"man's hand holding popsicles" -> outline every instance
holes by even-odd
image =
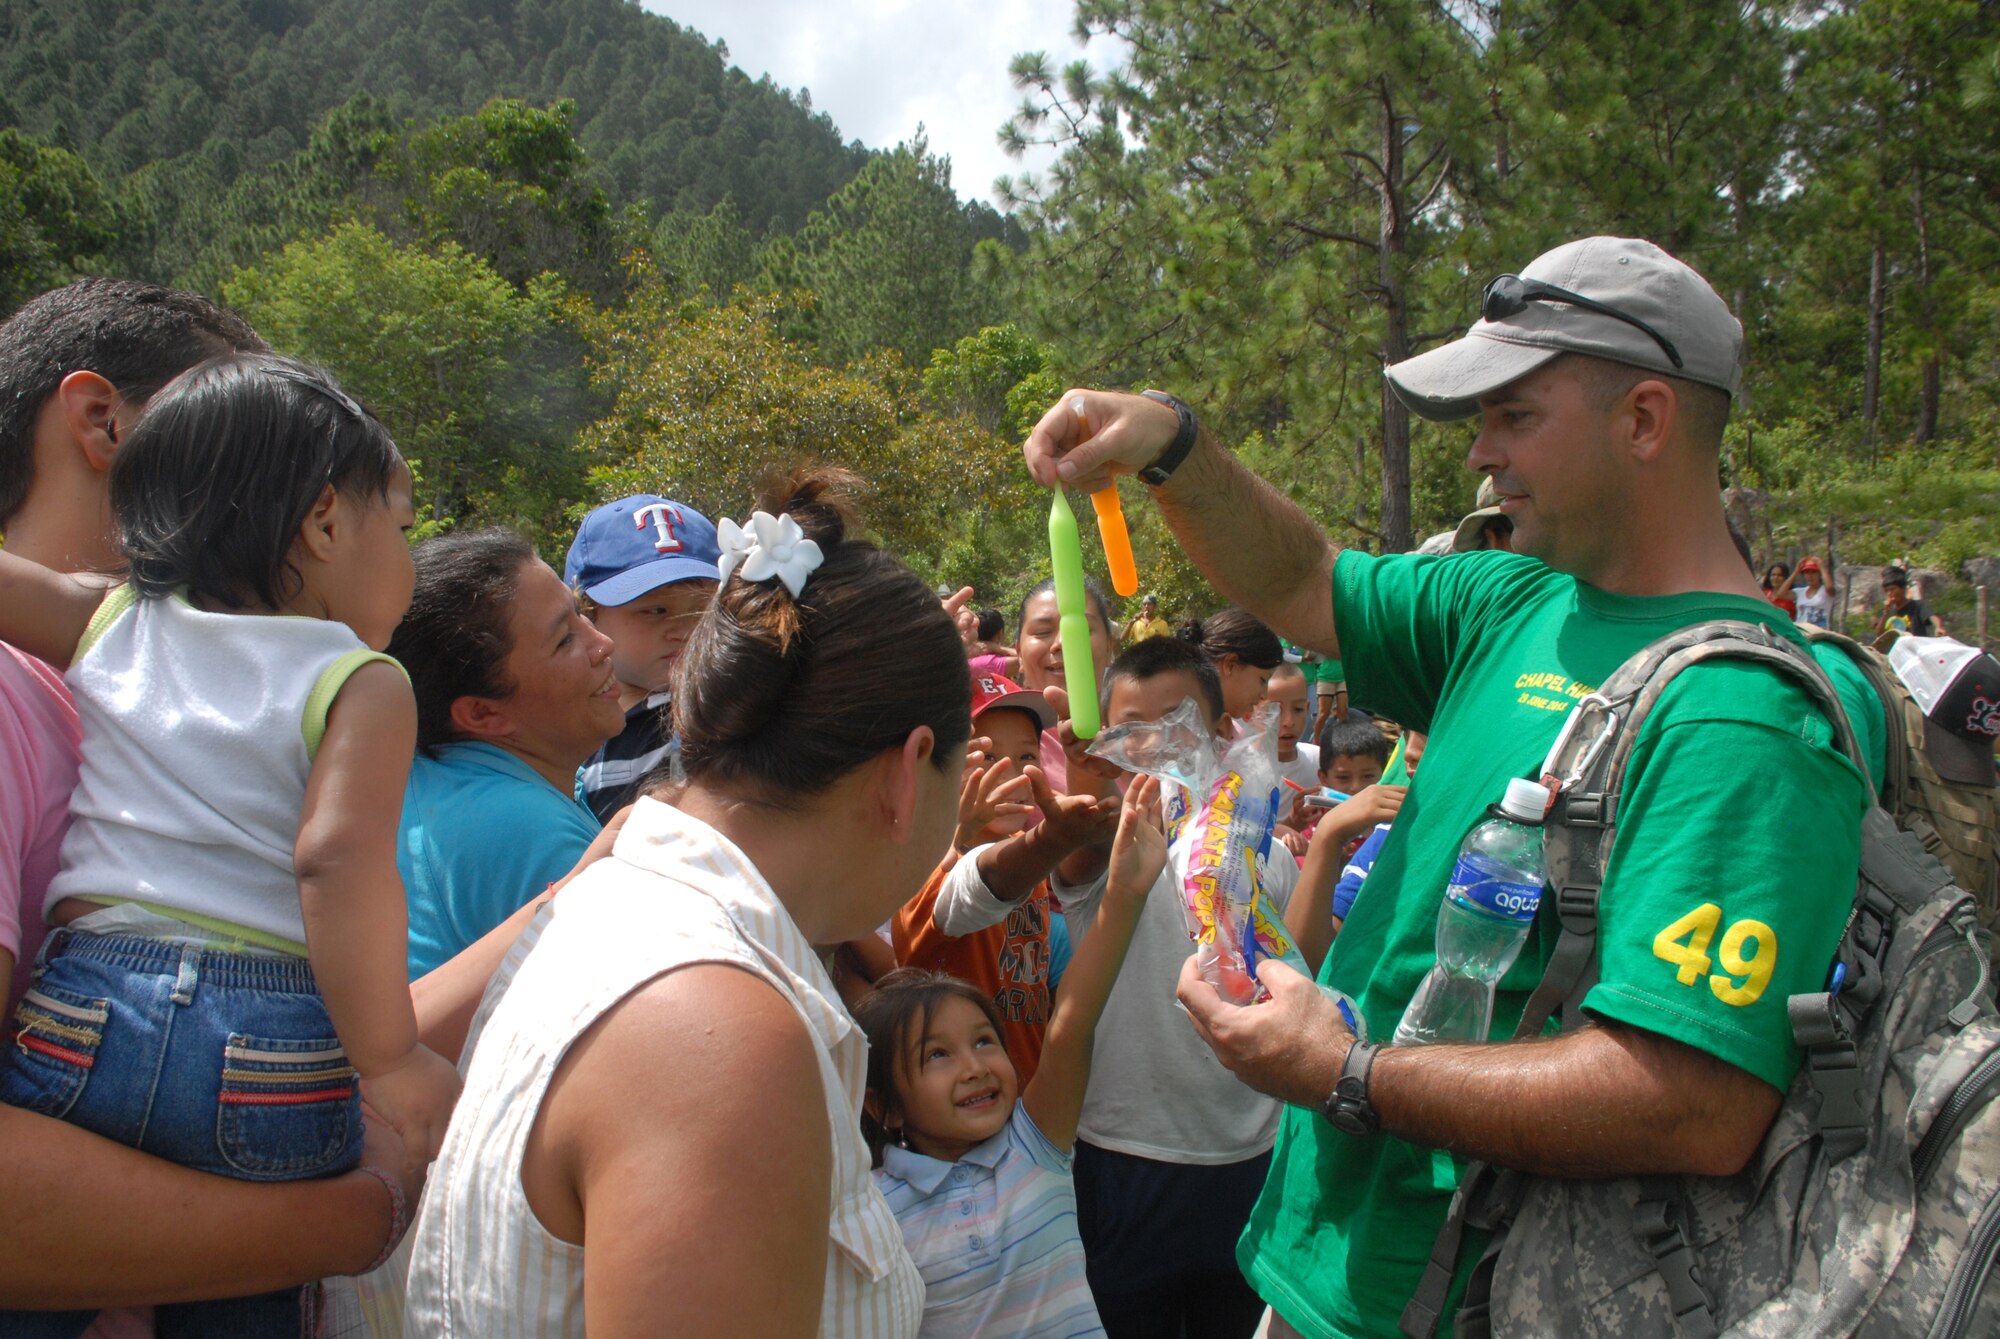
[[[1078,739],[1093,739],[1098,731],[1097,670],[1091,653],[1079,527],[1061,484],[1056,483],[1049,523],[1051,554],[1072,726]],[[1114,589],[1122,596],[1134,595],[1138,588],[1136,566],[1115,480],[1107,477],[1091,495]],[[1091,439],[1087,394],[1079,392],[1065,397],[1063,406],[1051,412],[1035,430],[1039,436],[1052,418],[1067,412],[1076,442]]]

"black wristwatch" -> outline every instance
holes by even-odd
[[[1380,1128],[1380,1117],[1369,1099],[1368,1087],[1370,1071],[1378,1048],[1356,1040],[1351,1046],[1334,1089],[1323,1107],[1323,1115],[1337,1129],[1349,1135],[1360,1136],[1372,1135]]]
[[[1146,397],[1174,409],[1178,418],[1178,431],[1173,441],[1152,465],[1138,472],[1138,478],[1150,487],[1163,486],[1192,450],[1198,434],[1198,424],[1192,409],[1180,399],[1158,389],[1149,389],[1141,393]]]

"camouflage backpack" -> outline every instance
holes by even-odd
[[[2000,1029],[1975,901],[1915,838],[1874,805],[1864,818],[1857,896],[1824,991],[1790,997],[1788,1017],[1806,1059],[1751,1164],[1732,1178],[1657,1176],[1596,1180],[1543,1179],[1476,1163],[1467,1168],[1417,1293],[1401,1317],[1403,1333],[1426,1338],[1435,1332],[1467,1226],[1493,1234],[1469,1281],[1453,1332],[1459,1336],[1615,1335],[1622,1339],[1833,1337],[1949,1339],[2000,1334],[2000,1288],[1985,1288],[2000,1253]],[[1550,882],[1540,912],[1560,924],[1558,941],[1515,1036],[1539,1036],[1553,1016],[1567,1028],[1581,1022],[1580,1002],[1596,979],[1597,896],[1616,825],[1625,763],[1658,695],[1681,670],[1719,656],[1755,660],[1797,679],[1828,714],[1843,749],[1860,764],[1852,730],[1826,677],[1806,650],[1779,634],[1747,623],[1710,622],[1683,629],[1641,651],[1574,708],[1547,767],[1560,786],[1545,834]]]
[[[1949,869],[1958,885],[1974,896],[1982,922],[1990,932],[2000,932],[2000,789],[1963,784],[1940,776],[1925,753],[1925,713],[1883,654],[1843,635],[1823,629],[1803,627],[1810,639],[1836,645],[1861,670],[1885,708],[1887,719],[1886,778],[1882,778],[1885,806],[1900,827],[1916,836],[1927,850]],[[2000,938],[1995,938],[1994,951],[2000,954]]]

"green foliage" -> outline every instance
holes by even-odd
[[[1066,385],[1057,372],[1055,348],[1032,339],[1012,323],[986,327],[946,348],[935,349],[921,379],[925,398],[942,413],[968,416],[985,431],[1006,440],[1022,441]]]
[[[634,230],[613,213],[608,197],[590,174],[590,159],[573,135],[574,105],[565,101],[543,110],[500,98],[471,115],[420,123],[400,122],[385,103],[364,93],[333,110],[301,151],[223,190],[219,174],[168,163],[150,164],[128,182],[137,223],[124,248],[136,269],[211,288],[231,272],[298,238],[318,234],[342,219],[362,219],[398,243],[435,247],[448,240],[485,259],[502,276],[522,288],[544,272],[561,274],[569,286],[600,298],[616,293],[622,274],[618,256]]]
[[[35,294],[99,267],[117,235],[117,210],[83,160],[64,149],[49,147],[11,129],[0,131],[0,310],[8,310]]]
[[[1260,463],[1337,535],[1391,550],[1452,523],[1472,492],[1462,475],[1463,429],[1412,425],[1381,388],[1379,367],[1458,335],[1475,313],[1480,283],[1562,240],[1599,231],[1650,237],[1702,269],[1747,324],[1751,363],[1738,417],[1756,428],[1807,415],[1866,422],[1871,432],[1838,436],[1865,455],[1870,437],[1994,441],[2000,369],[1984,352],[2000,332],[2000,298],[1989,278],[2000,258],[2000,9],[1971,0],[1845,0],[1807,12],[1763,0],[1529,0],[1461,6],[1417,0],[1269,0],[1251,8],[1177,0],[1079,0],[1078,30],[1123,38],[1132,57],[1107,77],[1026,52],[1012,66],[1025,100],[1002,142],[1061,150],[1047,175],[1005,183],[1033,234],[1025,257],[986,257],[1024,326],[1094,383],[1173,385],[1229,440],[1255,439]],[[1870,336],[1870,253],[1886,254],[1882,338]],[[1864,388],[1871,345],[1881,348],[1878,397]]]
[[[224,295],[275,347],[316,360],[327,367],[381,418],[420,474],[419,512],[434,523],[505,523],[552,535],[560,526],[563,506],[581,489],[580,468],[568,442],[584,411],[579,356],[570,328],[582,318],[577,303],[554,277],[536,280],[522,293],[481,258],[448,241],[433,249],[398,245],[368,225],[347,222],[320,240],[291,244],[265,265],[242,270],[224,285]]]
[[[2000,121],[1992,115],[1990,75],[2000,57],[2000,12],[1970,0],[1846,0],[1800,36],[1795,97],[1802,111],[1792,135],[1798,151],[1815,169],[1779,208],[1787,270],[1773,317],[1773,418],[1815,413],[1831,405],[1839,417],[1859,424],[1862,442],[1910,433],[1921,443],[1952,432],[2000,404],[2000,383],[1989,360],[1974,353],[1992,327],[1995,261],[2000,261],[2000,198],[1992,186],[2000,167]]]
[[[505,99],[492,101],[473,116],[449,118],[408,134],[376,168],[374,197],[385,192],[400,203],[400,221],[416,241],[431,247],[451,241],[484,258],[502,277],[521,287],[543,273],[561,274],[571,285],[602,297],[616,291],[619,281],[617,238],[608,197],[588,174],[589,158],[574,135],[575,103],[565,99],[546,111]]]
[[[715,516],[744,516],[770,472],[814,459],[844,465],[861,474],[876,489],[868,518],[884,545],[921,567],[934,568],[959,518],[1021,487],[1018,454],[964,417],[926,413],[911,375],[890,350],[844,368],[828,367],[782,333],[787,301],[771,296],[742,297],[719,306],[680,297],[656,276],[642,271],[627,302],[593,322],[592,380],[612,396],[609,411],[584,428],[578,442],[591,461],[590,486],[600,500],[650,490],[679,498]]]
[[[362,91],[387,101],[399,119],[469,115],[499,95],[537,106],[573,101],[576,131],[614,205],[650,200],[655,208],[704,211],[731,197],[752,229],[797,227],[859,168],[867,155],[799,97],[727,66],[726,48],[622,0],[161,0],[141,5],[115,0],[16,1],[0,7],[0,122],[80,154],[113,187],[152,166],[166,197],[187,202],[225,195],[239,179],[269,170],[308,144],[321,117]]]
[[[856,465],[894,437],[895,409],[892,397],[863,376],[814,365],[805,351],[781,338],[776,323],[783,306],[775,297],[718,305],[676,298],[662,283],[643,282],[620,309],[602,313],[593,326],[591,380],[613,396],[608,412],[585,427],[578,441],[590,462],[590,484],[600,500],[648,490],[675,497],[712,516],[744,516],[771,469],[815,457]]]
[[[706,289],[718,299],[728,298],[737,284],[750,282],[756,274],[758,262],[757,244],[732,198],[726,198],[706,213],[676,210],[662,217],[654,231],[652,252],[665,278],[677,293],[692,296]]]
[[[1840,563],[1881,564],[1905,559],[1955,575],[1966,558],[2000,554],[2000,455],[1990,443],[1955,442],[1928,449],[1906,442],[1882,450],[1872,459],[1858,451],[1841,449],[1841,438],[1856,430],[1826,417],[1790,420],[1758,433],[1753,462],[1741,472],[1743,483],[1772,492],[1770,557],[1824,552],[1830,525],[1834,532]],[[1751,536],[1756,547],[1767,548],[1762,536]]]
[[[226,185],[223,171],[203,155],[148,163],[126,178],[122,192],[129,223],[120,244],[120,258],[126,271],[215,293],[230,274],[297,239],[324,233],[335,220],[357,211],[356,197],[398,144],[406,129],[383,100],[359,93],[327,114],[301,149],[260,171],[242,174]]]
[[[895,349],[913,366],[996,309],[992,294],[980,290],[968,273],[977,238],[974,221],[951,187],[949,162],[931,155],[921,132],[915,140],[871,161],[806,222],[791,246],[772,258],[768,273],[776,286],[806,288],[815,294],[810,330],[828,362],[850,362],[877,348]]]
[[[1290,472],[1318,512],[1351,518],[1390,548],[1408,548],[1417,528],[1442,519],[1409,515],[1409,415],[1381,391],[1378,369],[1459,328],[1468,302],[1465,249],[1478,239],[1451,224],[1454,178],[1476,174],[1478,130],[1490,120],[1474,42],[1444,5],[1418,0],[1324,3],[1293,0],[1222,11],[1194,0],[1085,0],[1079,26],[1120,36],[1135,52],[1129,67],[1102,81],[1077,66],[1059,72],[1036,53],[1017,58],[1013,74],[1028,99],[1002,139],[1058,145],[1063,153],[1047,180],[1008,183],[1035,227],[1029,252],[1014,272],[1032,331],[1064,348],[1090,380],[1174,386],[1232,440],[1260,433],[1276,452],[1304,457]],[[1347,469],[1358,443],[1362,468]]]

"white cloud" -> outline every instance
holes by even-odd
[[[911,138],[920,123],[926,128],[932,151],[952,158],[953,182],[961,197],[991,199],[994,178],[1044,168],[1051,157],[1045,152],[1011,160],[998,145],[997,132],[1021,101],[1007,74],[1012,57],[1021,51],[1044,50],[1058,67],[1086,55],[1101,71],[1117,63],[1116,43],[1101,37],[1082,49],[1072,36],[1073,0],[643,0],[644,6],[729,47],[730,61],[754,77],[766,74],[785,89],[809,89],[815,109],[829,114],[844,137],[880,149]]]

